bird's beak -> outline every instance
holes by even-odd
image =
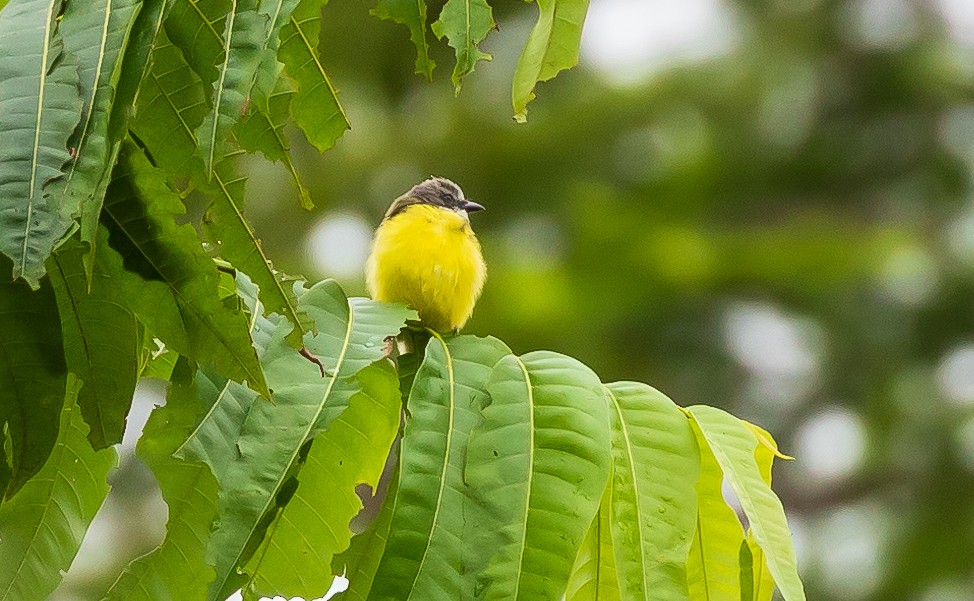
[[[485,207],[475,202],[465,199],[463,209],[468,212],[474,212],[481,211],[485,210]]]

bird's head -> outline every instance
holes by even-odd
[[[388,219],[405,210],[408,206],[416,204],[425,204],[455,211],[464,215],[473,212],[484,210],[483,206],[475,202],[466,199],[462,190],[457,184],[445,178],[433,177],[414,186],[407,192],[394,201],[384,217]]]

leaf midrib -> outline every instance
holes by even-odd
[[[51,0],[48,4],[44,29],[44,42],[41,57],[37,114],[35,126],[35,132],[30,169],[27,212],[23,246],[21,252],[20,272],[24,273],[27,268],[27,258],[34,205],[35,191],[35,185],[37,173],[41,128],[47,73],[48,54],[50,49],[52,14],[55,2]]]
[[[429,330],[442,346],[446,360],[449,385],[449,417],[446,441],[446,447],[441,475],[429,537],[412,582],[409,588],[410,592],[405,601],[410,601],[415,591],[415,583],[421,574],[430,549],[434,532],[436,528],[443,497],[452,448],[456,407],[455,406],[455,375],[452,356],[447,345],[441,336],[433,330]]]
[[[610,397],[621,426],[623,438],[626,446],[626,453],[630,475],[632,479],[632,487],[636,512],[635,519],[639,553],[639,564],[641,577],[643,584],[643,595],[648,594],[649,588],[647,580],[646,553],[644,546],[642,520],[639,490],[635,468],[635,460],[628,429],[617,398],[613,391],[607,388]]]
[[[527,542],[528,515],[529,517],[533,482],[535,446],[535,414],[534,391],[529,372],[520,357],[511,354],[523,375],[527,390],[529,413],[529,443],[528,454],[529,468],[527,478],[527,495],[522,523],[523,523],[519,553],[517,564],[518,571],[512,600],[517,601],[523,573],[523,566],[524,554]]]

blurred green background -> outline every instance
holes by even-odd
[[[364,294],[363,266],[371,234],[391,199],[431,174],[449,177],[489,210],[473,217],[489,266],[488,284],[466,333],[497,335],[519,353],[543,347],[574,355],[608,380],[637,379],[651,383],[681,404],[712,403],[769,428],[796,462],[778,464],[774,480],[790,518],[809,599],[825,601],[967,601],[974,598],[974,4],[971,0],[592,0],[579,67],[540,87],[526,126],[513,123],[509,97],[513,68],[537,10],[520,2],[495,3],[498,28],[483,45],[495,60],[479,64],[456,99],[450,84],[451,49],[437,43],[434,84],[412,74],[414,52],[404,28],[367,16],[368,3],[335,1],[324,10],[322,57],[353,127],[324,157],[294,135],[297,167],[319,208],[301,211],[286,170],[255,157],[248,192],[248,212],[278,269],[312,278],[337,277],[352,294]],[[57,598],[89,599],[127,560],[160,541],[166,512],[150,475],[131,454],[137,428],[163,389],[152,381],[142,386],[113,493]]]

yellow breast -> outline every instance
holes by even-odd
[[[486,269],[479,244],[466,217],[454,211],[428,205],[417,204],[384,221],[377,230],[366,269],[367,284],[374,299],[389,302],[402,302],[417,310],[425,326],[443,332],[462,327],[469,318],[485,281]]]

